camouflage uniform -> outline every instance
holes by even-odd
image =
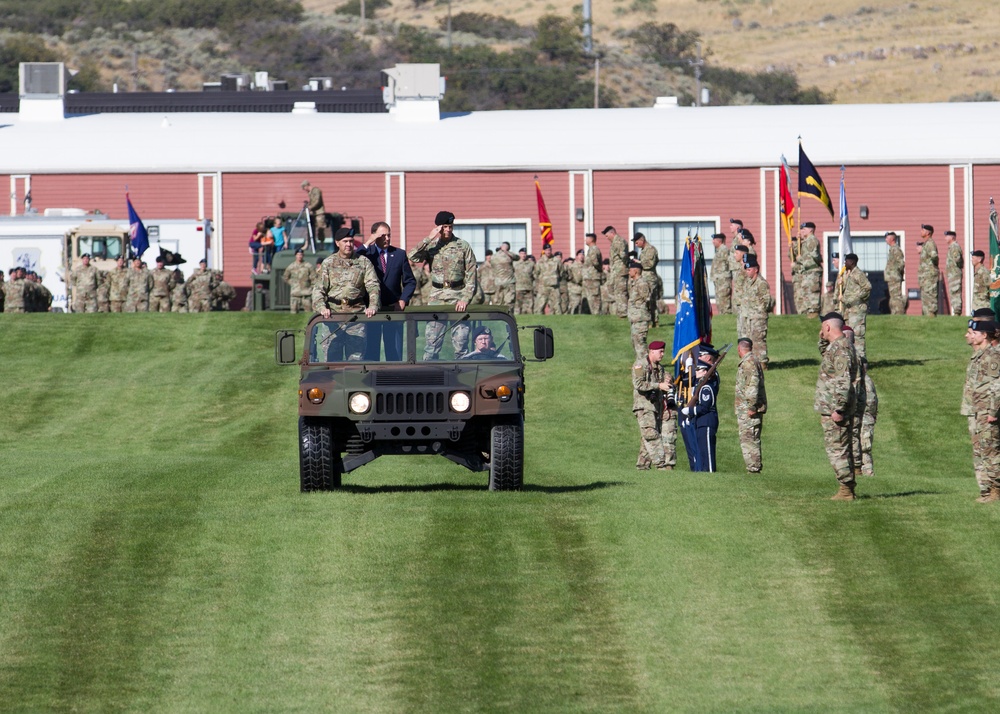
[[[492,255],[489,260],[485,260],[482,264],[478,266],[477,273],[478,284],[483,294],[483,299],[485,304],[496,304],[495,299],[497,289],[494,271],[492,264]]]
[[[477,278],[476,274],[477,262],[472,248],[466,241],[454,236],[448,241],[424,239],[409,254],[409,260],[425,261],[430,264],[431,291],[427,299],[428,304],[456,304],[460,302],[470,303],[474,295]],[[436,360],[440,352],[447,327],[444,322],[428,322],[426,328],[426,339],[423,360]],[[470,329],[468,322],[461,322],[450,331],[456,360],[468,353],[468,337]]]
[[[956,239],[949,242],[946,257],[946,274],[950,305],[953,315],[962,315],[962,279],[964,264],[963,252]]]
[[[126,266],[109,271],[108,275],[109,295],[110,311],[116,313],[121,313],[128,295],[129,282],[131,271],[132,270]]]
[[[311,187],[308,193],[308,210],[312,226],[315,243],[317,247],[321,247],[325,240],[326,214],[322,192],[318,187]]]
[[[628,247],[626,241],[619,234],[611,242],[609,253],[608,297],[609,313],[621,317],[627,317],[628,291],[628,272],[627,263]]]
[[[319,312],[325,308],[335,313],[361,313],[368,307],[380,309],[380,285],[373,263],[365,257],[358,254],[346,259],[335,252],[324,260],[312,293],[312,307],[314,312]],[[347,323],[328,341],[326,361],[359,361],[363,359],[366,345],[366,325],[362,323]]]
[[[857,378],[858,362],[854,349],[844,334],[829,344],[823,353],[817,383],[813,409],[820,414],[826,451],[839,483],[853,490],[855,483],[855,475],[852,456],[852,418],[854,414],[856,398],[854,387]],[[830,416],[836,411],[844,418],[838,423]]]
[[[629,296],[627,315],[630,322],[631,337],[637,360],[641,361],[646,359],[648,352],[646,341],[652,317],[649,307],[650,293],[649,283],[641,276],[634,279],[630,278],[628,282]]]
[[[740,444],[747,472],[756,473],[762,471],[761,442],[762,418],[767,409],[767,401],[763,370],[757,356],[751,350],[740,362],[737,368],[735,388],[735,408]],[[755,417],[748,414],[752,410],[756,412]]]
[[[884,274],[888,289],[890,314],[899,315],[905,314],[907,300],[902,290],[905,267],[903,252],[898,245],[891,245],[888,249],[888,254]]]
[[[770,287],[766,280],[758,274],[753,280],[747,276],[741,289],[740,302],[740,317],[743,331],[739,335],[749,337],[753,342],[753,351],[758,357],[764,369],[767,369],[768,359],[767,348],[768,314],[773,308],[774,303],[770,291]]]
[[[975,268],[973,278],[972,311],[979,309],[990,307],[989,287],[991,282],[989,272],[985,266],[981,264]]]
[[[845,323],[853,329],[855,334],[855,349],[859,358],[865,357],[865,344],[866,322],[868,310],[868,303],[871,293],[871,284],[865,273],[860,268],[856,267],[850,270],[845,269],[838,279],[838,294],[840,298],[841,312],[845,319]]]
[[[152,287],[152,278],[148,269],[141,269],[137,270],[132,267],[130,274],[128,285],[128,292],[124,308],[125,312],[133,313],[138,312],[148,312],[149,306],[149,293]]]
[[[579,314],[582,312],[583,290],[583,263],[575,260],[566,265],[568,276],[567,287],[569,299],[567,310],[568,314]]]
[[[676,421],[671,410],[665,408],[665,395],[658,385],[665,381],[664,367],[660,364],[652,364],[646,356],[635,362],[632,369],[633,401],[633,412],[637,418],[640,434],[640,447],[636,468],[640,470],[648,470],[651,466],[661,469],[672,468],[676,463]]]
[[[210,303],[210,309],[213,311],[229,311],[231,302],[237,295],[235,290],[230,284],[223,280],[223,276],[221,271],[212,271],[214,274],[214,281],[211,294]]]
[[[491,261],[496,289],[494,300],[496,305],[515,306],[515,278],[514,261],[519,261],[519,256],[504,250],[498,250],[493,255]]]
[[[732,296],[732,305],[735,316],[737,331],[737,336],[748,336],[743,319],[742,303],[743,299],[743,293],[747,280],[746,273],[740,258],[743,254],[740,252],[733,251],[734,259],[739,263],[739,269],[734,271],[733,277]]]
[[[560,263],[558,272],[559,286],[559,314],[569,314],[569,294],[570,272],[569,265],[557,254],[556,256]]]
[[[535,303],[535,311],[543,315],[547,305],[553,314],[562,314],[559,291],[559,275],[561,267],[561,260],[553,256],[547,256],[544,252],[537,262],[535,273],[539,283],[539,291]]]
[[[863,415],[861,422],[860,444],[861,460],[861,474],[868,476],[874,476],[872,453],[874,430],[877,419],[878,405],[878,396],[873,382],[870,376],[869,367],[863,360],[860,364],[860,370],[863,374],[863,381],[865,393],[865,403]]]
[[[174,287],[171,294],[171,312],[176,313],[188,313],[188,301],[186,281],[182,273],[179,268],[174,270]]]
[[[815,235],[811,233],[802,238],[798,248],[798,252],[792,265],[793,293],[796,310],[799,314],[805,314],[813,318],[818,317],[821,304],[822,272],[822,260],[819,241]]]
[[[657,249],[646,240],[638,259],[642,267],[642,279],[648,283],[650,288],[650,305],[651,323],[657,327],[659,314],[658,301],[662,295],[662,282],[657,273],[659,259]]]
[[[425,304],[423,296],[423,291],[430,281],[428,275],[421,262],[414,265],[410,264],[416,282],[413,294],[409,303],[410,306],[422,306]]]
[[[720,243],[715,252],[712,262],[710,275],[715,287],[716,306],[718,314],[729,314],[733,313],[732,298],[732,278],[733,272],[731,258],[732,253],[729,247],[724,243]]]
[[[150,292],[149,312],[170,312],[170,295],[174,285],[174,272],[164,267],[159,267],[151,271],[152,285]]]
[[[23,278],[13,278],[2,284],[5,296],[4,303],[4,312],[9,313],[25,313],[29,311],[27,305],[30,300],[33,290],[30,284]]]
[[[296,261],[291,264],[283,271],[282,280],[290,286],[290,310],[292,314],[296,314],[301,310],[307,310],[311,307],[313,282],[316,275],[309,263]]]
[[[601,287],[603,280],[603,272],[602,265],[603,259],[600,249],[595,244],[586,248],[582,277],[583,293],[583,298],[587,303],[590,314],[602,314]]]
[[[99,270],[93,264],[85,267],[81,265],[71,271],[71,286],[73,297],[73,311],[79,313],[87,312],[92,313],[97,312],[97,294],[101,279]]]
[[[1000,377],[1000,358],[996,349],[987,345],[973,352],[967,370],[961,405],[960,414],[968,417],[968,426],[972,444],[973,463],[980,496],[988,494],[992,487],[1000,487],[1000,422],[989,422],[987,417],[996,417],[1000,408],[1000,400],[997,393],[997,384]]]
[[[531,314],[534,309],[534,298],[533,294],[534,274],[535,264],[529,259],[525,259],[514,265],[516,301],[516,314]]]
[[[187,279],[186,290],[188,297],[188,311],[192,313],[209,312],[211,308],[211,300],[212,292],[215,287],[215,275],[206,268],[199,268]]]
[[[37,312],[48,312],[51,308],[53,297],[51,291],[39,280],[33,281],[34,289],[34,306],[32,311]]]
[[[938,251],[933,239],[928,239],[921,248],[918,275],[918,281],[921,292],[922,314],[926,316],[936,316],[938,312],[938,286],[939,282]]]

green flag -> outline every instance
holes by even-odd
[[[992,196],[990,202],[989,230],[990,238],[990,282],[989,293],[990,305],[996,316],[1000,307],[1000,243],[998,243],[998,216]]]

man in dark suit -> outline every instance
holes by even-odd
[[[381,289],[381,302],[383,311],[402,311],[409,302],[415,290],[416,281],[405,251],[391,244],[391,227],[385,222],[379,221],[372,225],[371,234],[365,242],[360,252],[372,262],[379,280]],[[402,357],[402,346],[403,332],[401,323],[370,323],[367,332],[367,341],[366,359],[370,361],[379,361],[380,341],[384,342],[386,361],[400,361]]]

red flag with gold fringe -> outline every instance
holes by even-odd
[[[540,232],[543,249],[546,245],[551,245],[554,241],[552,227],[541,192],[539,181],[535,181],[538,208]]]

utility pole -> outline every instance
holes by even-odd
[[[599,58],[595,57],[594,62],[595,62],[594,79],[594,107],[595,109],[599,108],[599,84],[600,62]]]
[[[701,44],[699,41],[696,46],[697,48],[697,60],[691,60],[690,63],[694,68],[694,73],[696,84],[696,106],[702,106],[701,75],[701,68],[704,63],[701,56]]]
[[[583,0],[583,27],[584,49],[585,54],[589,55],[593,52],[592,29],[592,15],[591,0]]]
[[[452,23],[451,4],[451,0],[448,0],[447,7],[447,46],[450,54],[452,50]]]

